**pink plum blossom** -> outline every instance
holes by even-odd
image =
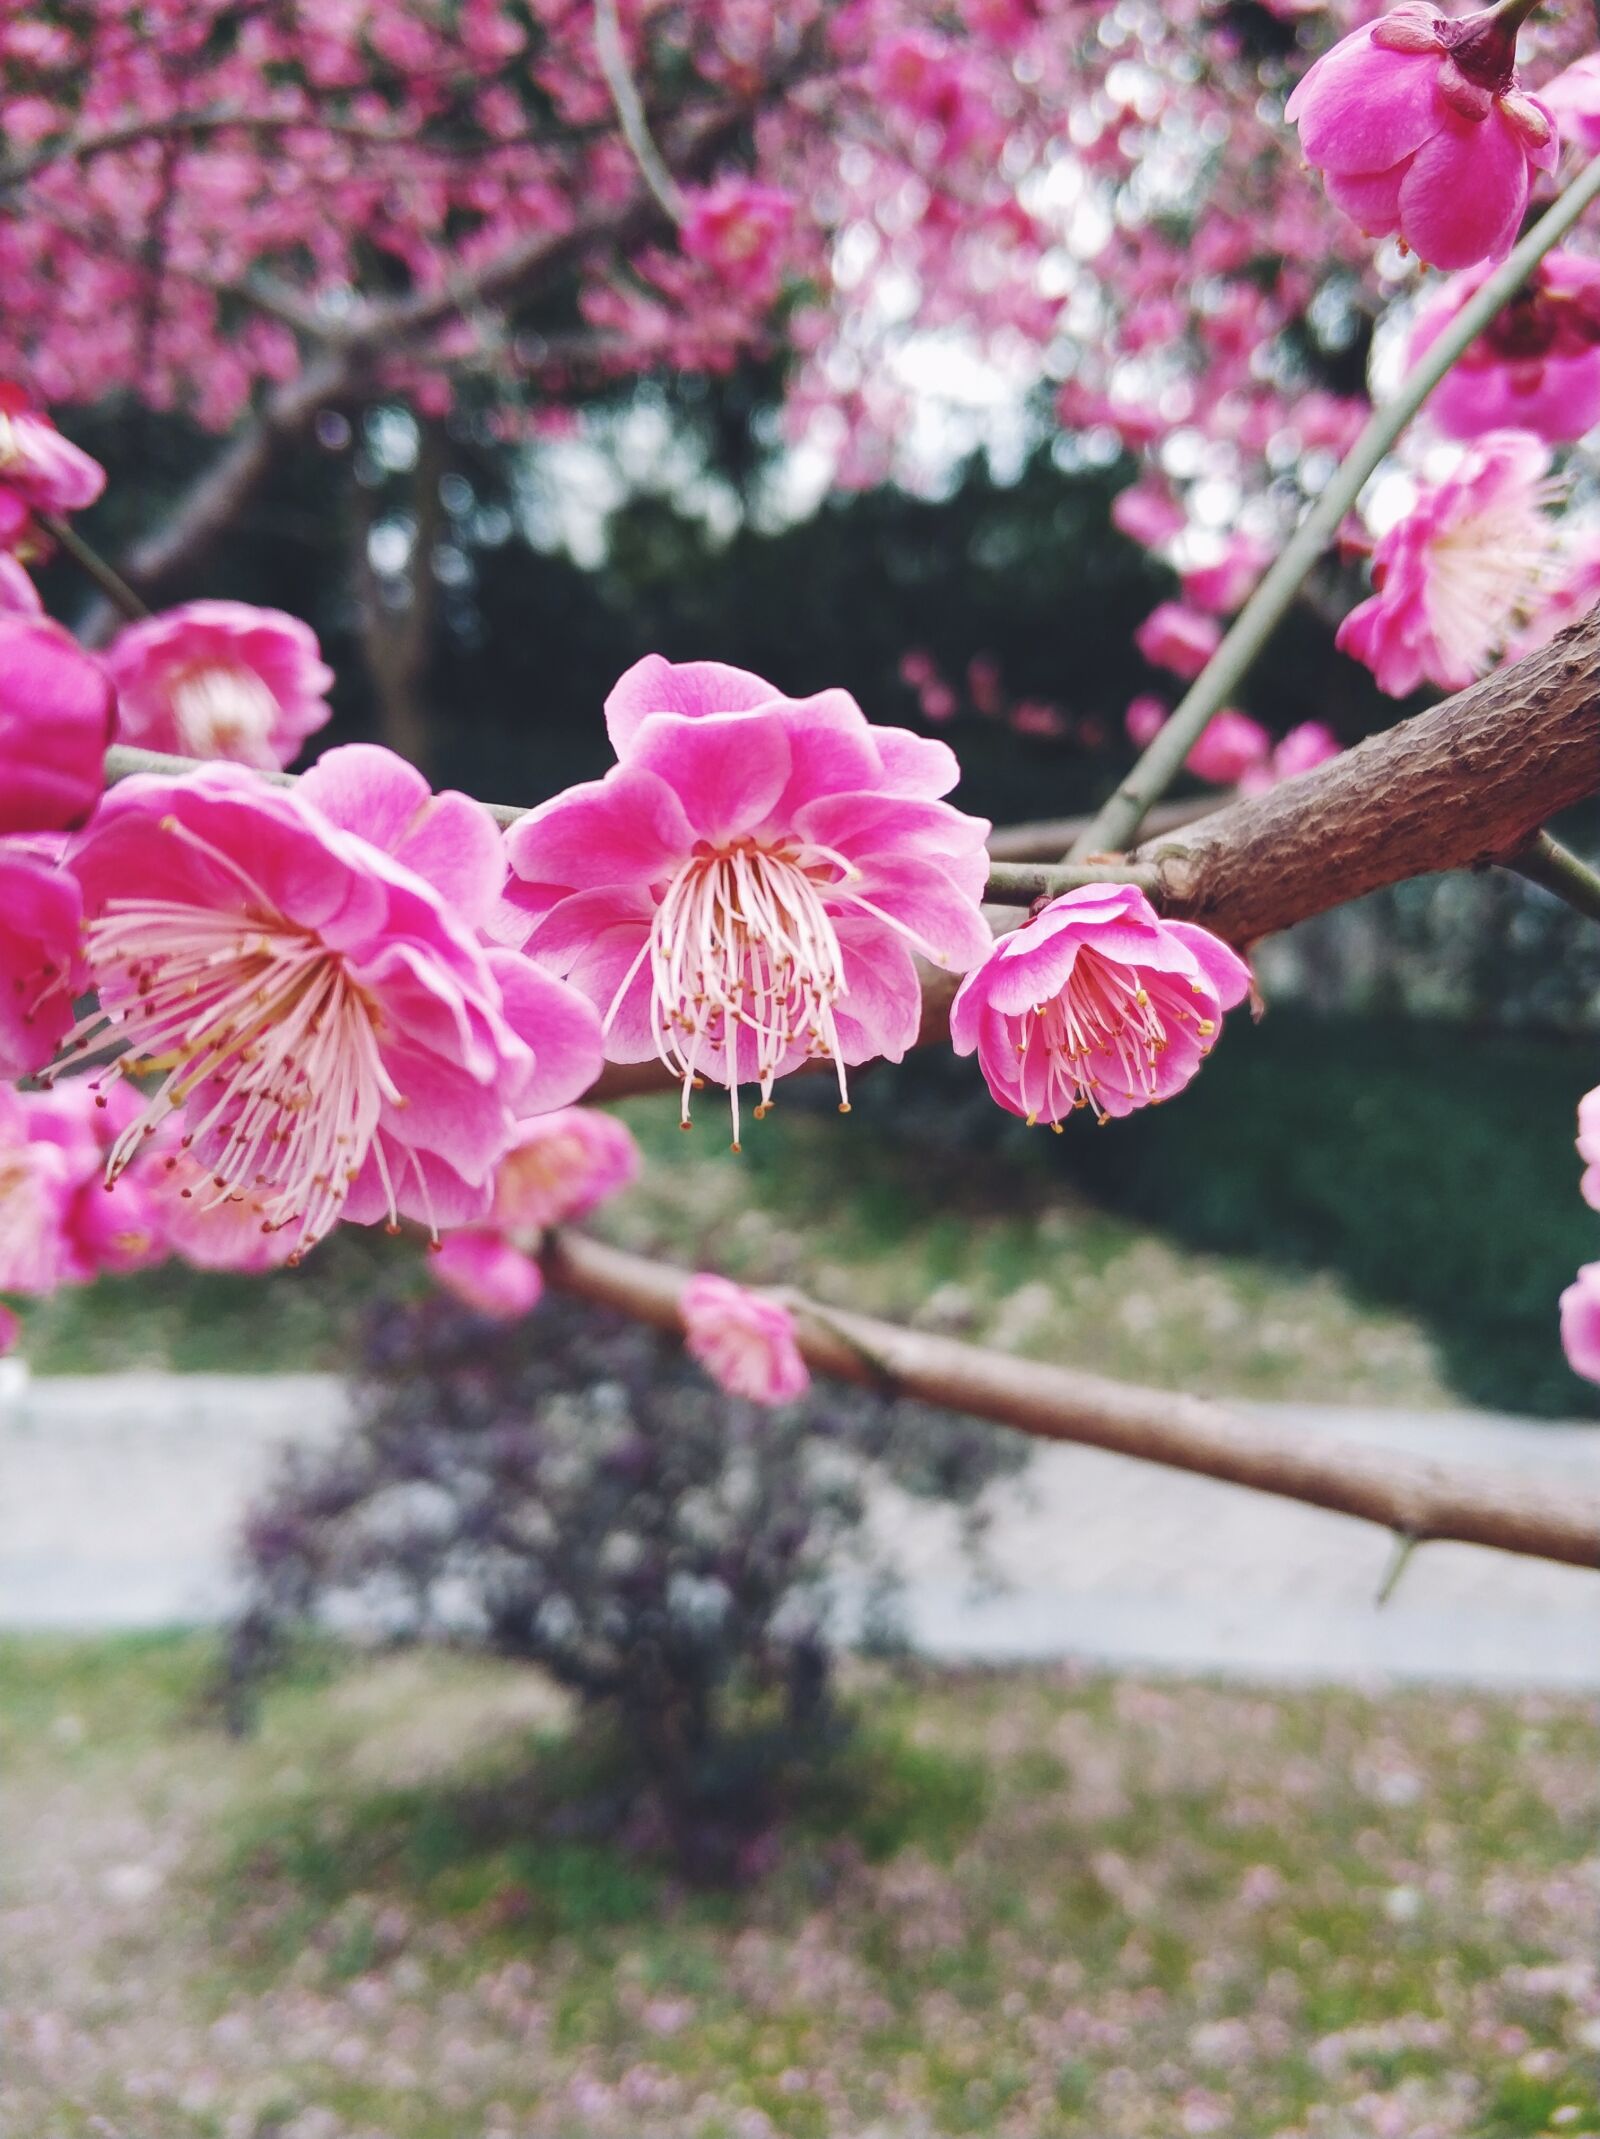
[[[1269,763],[1272,743],[1268,732],[1251,717],[1235,709],[1225,709],[1212,717],[1188,754],[1185,766],[1199,778],[1221,786],[1239,785]]]
[[[1233,534],[1207,544],[1195,539],[1196,561],[1183,567],[1180,578],[1186,601],[1197,608],[1219,616],[1230,615],[1245,603],[1270,561],[1270,551],[1251,535]]]
[[[293,1228],[296,1252],[314,1245],[341,1217],[362,1224],[413,1216],[435,1230],[486,1216],[496,1167],[526,1115],[570,1102],[592,1079],[601,1061],[597,1017],[584,997],[511,951],[482,949],[475,932],[492,909],[504,863],[493,819],[463,796],[431,795],[420,774],[384,750],[355,745],[330,753],[292,791],[267,786],[239,767],[211,766],[181,781],[140,776],[114,789],[72,855],[86,912],[85,955],[100,1004],[77,1028],[70,1053],[124,1046],[105,1083],[130,1075],[160,1079],[138,1115],[111,1148],[113,1180],[175,1109],[184,1109],[185,1145],[208,1170],[215,1198],[256,1198],[270,1226]]]
[[[1600,1261],[1581,1266],[1574,1281],[1560,1296],[1560,1324],[1562,1345],[1569,1364],[1574,1372],[1591,1381],[1600,1383]]]
[[[1579,439],[1600,421],[1600,261],[1559,249],[1546,254],[1524,286],[1453,365],[1426,405],[1438,428],[1453,437],[1469,441],[1496,429],[1520,429],[1556,444]],[[1487,264],[1449,280],[1421,311],[1408,346],[1407,363],[1414,366],[1493,270]]]
[[[105,488],[105,471],[98,463],[64,437],[46,415],[32,407],[25,392],[12,383],[0,384],[0,487],[30,510],[62,514],[93,504]]]
[[[14,1351],[21,1337],[22,1325],[16,1314],[8,1307],[0,1302],[0,1357],[6,1357]]]
[[[1550,477],[1550,449],[1530,432],[1492,432],[1467,449],[1443,481],[1423,487],[1412,509],[1378,540],[1373,559],[1374,594],[1345,617],[1335,642],[1372,670],[1381,691],[1404,697],[1425,681],[1457,690],[1487,671],[1517,629],[1536,617],[1558,588],[1569,565],[1569,536],[1548,509],[1560,494]]]
[[[1330,199],[1370,237],[1393,236],[1435,267],[1457,269],[1505,256],[1518,233],[1534,171],[1553,172],[1559,152],[1555,124],[1547,109],[1523,90],[1515,69],[1516,29],[1494,10],[1452,19],[1411,0],[1345,37],[1309,69],[1289,99],[1285,116],[1298,125],[1305,160],[1322,173]]]
[[[283,612],[234,601],[201,599],[125,626],[107,652],[107,665],[118,690],[123,740],[143,747],[190,756],[233,760],[266,769],[290,764],[308,737],[326,724],[331,712],[325,696],[333,680],[309,625]]]
[[[1110,514],[1114,526],[1131,540],[1150,550],[1159,550],[1182,530],[1185,524],[1184,513],[1164,487],[1147,479],[1128,486],[1119,492],[1112,502]]]
[[[978,904],[987,877],[986,825],[939,800],[958,776],[955,758],[944,744],[870,723],[842,689],[789,700],[756,675],[709,661],[673,666],[653,655],[626,673],[607,700],[607,724],[619,761],[603,781],[578,787],[528,813],[509,831],[510,906],[523,914],[529,954],[571,980],[600,1010],[611,1060],[663,1059],[681,1080],[683,1120],[699,1078],[728,1086],[738,1148],[738,1083],[756,1082],[763,1114],[777,1079],[815,1057],[833,1061],[847,1109],[846,1066],[880,1055],[897,1061],[916,1038],[922,1007],[913,951],[960,973],[986,953],[991,939]]]
[[[83,824],[94,808],[104,787],[104,755],[115,728],[115,697],[105,670],[61,629],[43,618],[0,614],[0,834],[60,831]]]
[[[1146,661],[1188,680],[1199,675],[1220,643],[1223,632],[1215,618],[1169,600],[1158,605],[1134,633],[1135,644]]]
[[[700,1273],[684,1285],[679,1302],[686,1332],[686,1348],[725,1393],[771,1407],[797,1399],[809,1387],[810,1375],[798,1348],[795,1320],[782,1304],[716,1275]]]
[[[976,1053],[989,1091],[1001,1106],[1029,1121],[1059,1125],[1073,1109],[1090,1108],[1101,1121],[1168,1098],[1189,1082],[1213,1044],[1225,1011],[1244,999],[1251,981],[1247,965],[1226,945],[1196,925],[1160,919],[1135,887],[1111,884],[1079,888],[1055,900],[1024,927],[1000,938],[989,957],[963,980],[952,1007],[951,1034],[957,1055]]]
[[[784,242],[796,215],[793,196],[775,187],[732,174],[688,196],[681,231],[682,247],[689,257],[709,265],[742,296],[758,304],[769,303],[779,287]]]
[[[514,1142],[497,1167],[492,1208],[493,1223],[509,1232],[534,1232],[585,1215],[638,1178],[640,1153],[631,1131],[616,1117],[591,1107],[573,1107],[538,1115],[518,1124]]]
[[[1130,740],[1141,750],[1147,747],[1164,725],[1170,711],[1160,699],[1150,694],[1141,694],[1129,703],[1125,713],[1125,728]]]
[[[527,1314],[537,1303],[543,1293],[543,1278],[537,1261],[496,1230],[468,1228],[446,1234],[429,1260],[430,1273],[436,1282],[468,1308],[492,1320],[516,1320]]]
[[[73,1023],[73,999],[82,979],[80,945],[82,904],[76,878],[62,864],[54,845],[45,839],[0,838],[0,1078],[16,1079],[40,1071],[50,1060]]]
[[[1314,769],[1342,753],[1342,746],[1333,731],[1321,722],[1309,721],[1298,725],[1284,736],[1273,752],[1271,771],[1272,784]],[[1252,777],[1248,776],[1241,784],[1250,790]]]
[[[1585,1170],[1580,1183],[1580,1191],[1590,1206],[1600,1211],[1600,1086],[1579,1100],[1577,1150],[1584,1163]]]

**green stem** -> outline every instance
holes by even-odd
[[[1586,167],[1437,338],[1388,402],[1376,409],[1330,483],[1318,497],[1194,684],[1128,775],[1073,845],[1068,860],[1124,850],[1132,841],[1147,814],[1172,783],[1210,719],[1229,702],[1374,471],[1445,374],[1600,193],[1600,157]]]
[[[52,513],[40,513],[36,516],[40,525],[112,603],[130,620],[139,621],[149,616],[150,611],[130,586],[98,552],[82,538],[67,520]]]
[[[1541,886],[1587,917],[1600,921],[1600,874],[1542,830],[1523,852],[1513,858],[1507,865],[1514,872]]]

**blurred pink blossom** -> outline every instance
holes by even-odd
[[[680,1301],[686,1333],[686,1348],[725,1392],[766,1406],[792,1401],[809,1387],[810,1375],[797,1347],[795,1321],[784,1306],[718,1276],[701,1273],[685,1284]]]
[[[1164,668],[1186,680],[1199,676],[1221,641],[1222,631],[1215,618],[1171,600],[1158,604],[1134,634],[1135,643],[1143,658],[1154,667]]]
[[[1560,1300],[1560,1324],[1562,1345],[1569,1364],[1576,1374],[1600,1384],[1600,1261],[1581,1266],[1574,1281],[1562,1294]]]
[[[107,651],[107,664],[118,689],[123,740],[151,749],[208,759],[228,759],[267,769],[288,765],[331,714],[326,694],[334,679],[309,625],[283,612],[233,601],[194,601],[125,626]]]
[[[1269,765],[1272,741],[1267,731],[1257,722],[1237,709],[1225,709],[1212,717],[1187,756],[1186,767],[1198,777],[1215,785],[1236,786]]]
[[[515,1320],[527,1314],[537,1303],[543,1292],[543,1278],[537,1261],[495,1230],[465,1229],[446,1233],[427,1261],[434,1280],[466,1306],[492,1320]]]
[[[1427,401],[1428,414],[1447,435],[1468,441],[1498,429],[1520,429],[1554,443],[1577,440],[1600,422],[1600,261],[1559,249],[1546,254],[1525,285],[1452,367]],[[1487,264],[1450,279],[1422,309],[1408,345],[1407,366],[1415,364],[1493,270]]]
[[[534,1232],[584,1215],[637,1179],[641,1165],[638,1146],[628,1126],[614,1116],[592,1107],[571,1107],[534,1116],[519,1124],[512,1144],[496,1169],[492,1215],[495,1226],[510,1232]]]
[[[1590,1206],[1600,1211],[1600,1086],[1585,1094],[1579,1103],[1577,1150],[1586,1167],[1580,1183],[1580,1191]]]

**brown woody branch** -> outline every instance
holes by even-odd
[[[796,1314],[799,1348],[815,1372],[880,1388],[887,1380],[902,1395],[985,1419],[1037,1438],[1087,1445],[1215,1478],[1377,1523],[1415,1542],[1454,1540],[1600,1570],[1600,1493],[1569,1484],[1543,1486],[1477,1466],[1426,1461],[1346,1444],[1309,1443],[1302,1434],[1246,1420],[1217,1403],[1003,1354],[839,1309],[816,1308],[786,1295]],[[681,1331],[680,1294],[689,1273],[564,1230],[549,1241],[544,1258],[545,1277],[557,1288],[669,1331]]]
[[[1309,772],[1207,817],[1186,832],[1142,844],[1136,858],[1154,865],[1162,908],[1243,946],[1380,888],[1420,875],[1517,862],[1547,820],[1600,792],[1600,609],[1547,647]]]

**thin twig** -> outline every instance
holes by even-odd
[[[1121,850],[1131,844],[1149,810],[1173,782],[1209,720],[1227,704],[1294,599],[1305,578],[1338,531],[1370,476],[1455,361],[1490,323],[1531,272],[1600,194],[1599,156],[1587,166],[1435,340],[1390,401],[1376,409],[1336,473],[1307,514],[1195,682],[1128,775],[1072,846],[1068,859]]]
[[[1539,885],[1588,918],[1600,921],[1600,874],[1544,831],[1540,831],[1526,849],[1505,865],[1526,879]]]
[[[682,225],[686,211],[685,197],[655,145],[629,64],[615,0],[595,0],[595,40],[597,56],[622,133],[644,182],[659,206],[674,224]]]
[[[52,513],[36,513],[39,525],[68,555],[109,600],[130,620],[139,621],[149,616],[150,611],[137,594],[105,559],[87,542],[65,518]]]

